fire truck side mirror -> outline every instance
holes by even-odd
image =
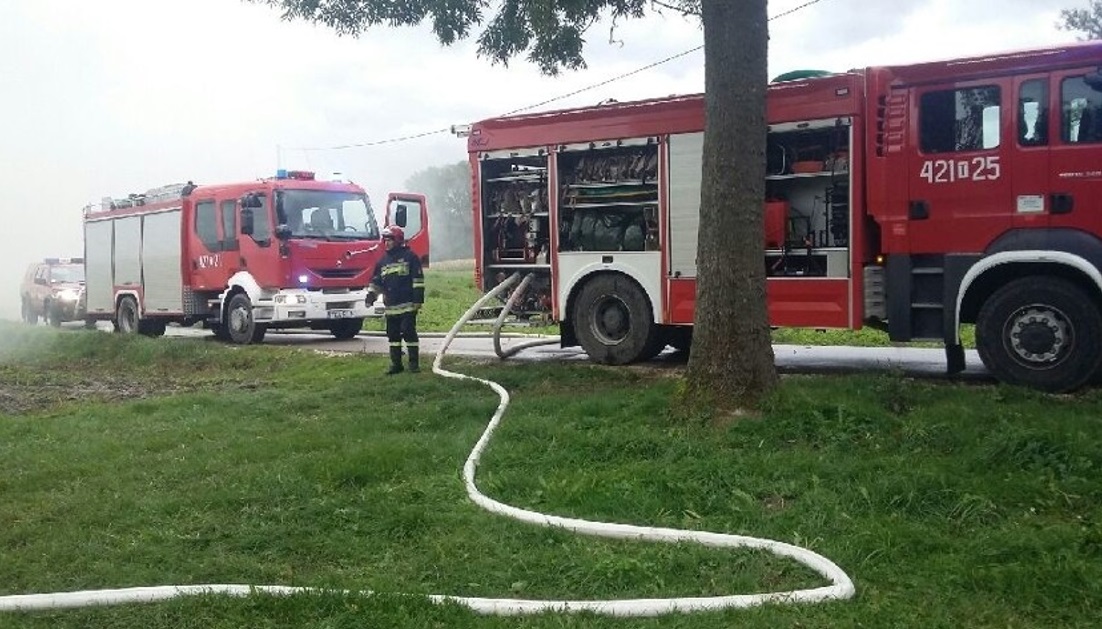
[[[249,192],[240,199],[241,207],[244,208],[263,208],[263,196],[254,192]]]
[[[240,229],[241,234],[251,236],[254,232],[254,218],[253,209],[246,207],[241,210],[240,219],[241,222]]]
[[[403,204],[397,205],[395,210],[394,221],[397,226],[403,228],[407,227],[407,206]]]
[[[280,224],[275,227],[275,237],[281,240],[287,240],[291,235],[292,231],[290,227],[286,224]]]

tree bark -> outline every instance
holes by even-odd
[[[763,202],[765,183],[766,107],[768,28],[767,0],[703,0],[702,9],[705,45],[705,123],[700,215],[697,256],[697,281],[693,340],[683,393],[687,404],[700,410],[727,412],[753,408],[777,383],[765,295]]]

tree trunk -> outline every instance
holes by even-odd
[[[684,391],[685,403],[700,410],[732,411],[751,408],[778,383],[768,320],[765,291],[763,204],[765,167],[767,63],[767,0],[702,0],[705,48],[705,122],[694,331]]]

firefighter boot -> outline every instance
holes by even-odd
[[[402,349],[399,347],[390,347],[390,353],[391,365],[389,369],[386,373],[388,375],[392,375],[400,373],[404,371],[404,368],[402,362]]]
[[[407,348],[409,356],[409,371],[412,373],[420,373],[419,364],[419,347],[415,346]]]

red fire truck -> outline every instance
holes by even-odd
[[[110,320],[120,332],[160,336],[171,321],[184,325],[204,324],[221,339],[240,344],[260,342],[268,329],[305,328],[328,331],[338,338],[351,338],[360,331],[364,318],[374,314],[373,304],[365,303],[371,271],[384,250],[374,212],[364,189],[345,180],[319,180],[312,172],[279,170],[275,177],[252,182],[218,185],[175,184],[120,198],[105,198],[99,208],[84,209],[87,320]],[[386,209],[386,221],[404,227],[412,249],[428,264],[428,218],[425,198],[420,194],[390,194]]]
[[[964,369],[960,325],[975,323],[978,350],[987,367],[1002,380],[1053,391],[1072,390],[1102,374],[1102,41],[905,66],[873,67],[838,74],[806,73],[772,82],[768,91],[767,171],[763,251],[771,325],[855,329],[867,325],[885,329],[893,341],[932,339],[945,343],[949,373]],[[704,117],[702,94],[489,119],[464,128],[472,168],[477,276],[484,291],[517,272],[534,276],[515,313],[559,322],[563,346],[581,345],[594,361],[617,364],[647,359],[669,344],[682,348],[690,344],[696,285],[699,214]]]

